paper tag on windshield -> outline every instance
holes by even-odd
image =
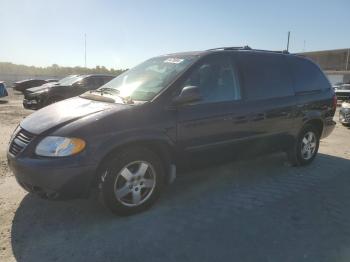
[[[171,63],[178,64],[182,62],[183,60],[184,62],[184,59],[174,58],[169,58],[165,60],[164,63]]]

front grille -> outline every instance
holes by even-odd
[[[14,137],[12,141],[11,142],[9,149],[10,154],[11,154],[14,156],[18,155],[19,153],[23,151],[28,144],[33,140],[34,136],[34,135],[27,131],[23,129],[20,129]]]

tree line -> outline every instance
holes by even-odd
[[[87,68],[76,66],[78,67],[62,67],[56,64],[46,67],[40,67],[21,65],[15,64],[8,62],[0,62],[0,74],[20,75],[24,75],[47,76],[53,76],[62,77],[67,75],[76,74],[109,74],[117,76],[126,70],[120,69],[112,69],[114,68],[109,69],[103,66],[97,66],[94,68]]]

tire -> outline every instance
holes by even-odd
[[[320,135],[318,129],[311,125],[305,125],[300,132],[294,144],[287,153],[289,161],[293,166],[302,166],[309,165],[313,161],[316,156],[318,152],[320,139]]]
[[[119,154],[111,157],[105,164],[100,177],[99,194],[104,205],[115,214],[122,216],[130,215],[141,212],[151,207],[159,197],[164,185],[164,168],[160,159],[154,152],[145,148],[136,147],[126,149]]]

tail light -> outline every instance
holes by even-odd
[[[332,109],[335,111],[337,106],[337,96],[335,95],[334,94],[333,99]]]

